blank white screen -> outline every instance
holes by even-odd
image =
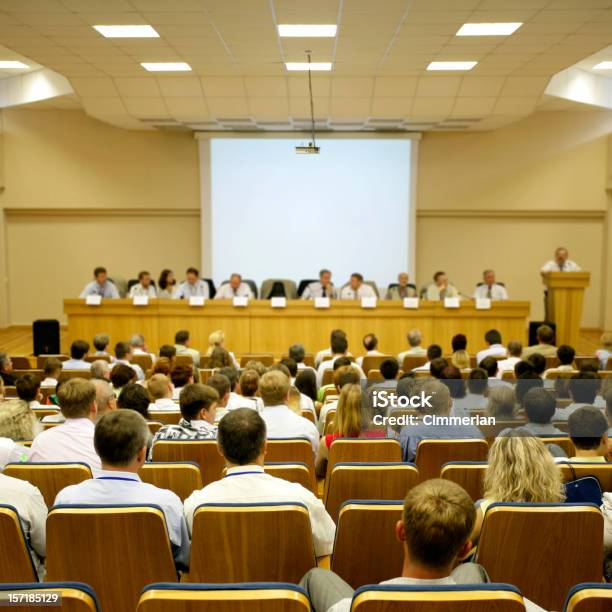
[[[291,139],[213,138],[210,143],[212,274],[218,284],[235,271],[259,283],[266,278],[316,278],[321,267],[332,269],[335,286],[344,285],[352,272],[361,272],[366,279],[376,281],[381,287],[394,280],[398,271],[409,270],[411,140],[407,139],[334,139],[321,141],[321,155],[299,155],[294,152],[295,141]]]

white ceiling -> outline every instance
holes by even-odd
[[[314,75],[315,112],[320,128],[343,129],[493,129],[530,114],[539,105],[551,76],[612,44],[612,0],[0,0],[0,45],[68,77],[77,98],[63,101],[70,107],[78,103],[92,116],[125,128],[149,129],[158,125],[199,129],[298,129],[306,127],[309,110],[306,74],[285,72],[284,61],[303,61],[305,48],[312,50],[313,61],[333,61],[333,72]],[[279,39],[276,28],[277,23],[338,23],[338,36],[332,39]],[[454,37],[463,22],[519,21],[525,24],[510,37]],[[105,39],[90,27],[95,24],[151,24],[161,35],[156,39]],[[143,61],[186,61],[194,68],[192,73],[151,76],[138,64]],[[424,68],[433,60],[478,60],[478,65],[467,74],[427,73]]]

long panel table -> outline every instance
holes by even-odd
[[[485,348],[484,333],[494,327],[501,332],[504,342],[513,339],[526,343],[530,303],[523,301],[493,302],[491,310],[476,310],[473,300],[462,301],[458,309],[445,308],[441,302],[420,301],[418,309],[406,309],[400,301],[379,301],[375,309],[363,308],[358,301],[332,301],[330,309],[316,309],[312,301],[290,300],[284,308],[272,308],[269,300],[253,300],[245,307],[234,307],[230,300],[208,300],[203,307],[191,306],[184,301],[152,300],[145,306],[134,306],[131,300],[104,300],[100,306],[88,306],[83,299],[66,299],[63,310],[67,313],[69,342],[82,338],[91,341],[95,333],[105,332],[111,335],[111,343],[128,339],[135,332],[144,333],[149,349],[157,351],[161,344],[173,344],[175,332],[182,329],[190,330],[192,348],[206,350],[208,336],[213,330],[224,329],[227,348],[238,354],[268,352],[281,356],[293,342],[302,342],[310,353],[328,346],[331,329],[342,328],[348,333],[349,349],[356,355],[362,352],[361,338],[372,331],[379,339],[379,350],[393,354],[406,350],[406,333],[413,328],[421,329],[424,345],[439,343],[445,352],[450,352],[450,338],[457,333],[467,334],[469,353]]]

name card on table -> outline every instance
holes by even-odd
[[[286,308],[287,304],[287,301],[285,297],[272,297],[271,300],[271,307],[274,308]]]
[[[133,305],[136,306],[147,306],[149,303],[149,296],[145,295],[137,295],[133,296]]]
[[[459,308],[460,306],[460,301],[459,297],[446,297],[444,300],[444,307],[447,308]]]
[[[476,298],[475,302],[475,306],[477,310],[487,310],[491,309],[491,299],[487,298]]]
[[[85,304],[91,306],[97,306],[101,305],[102,301],[102,296],[98,295],[88,295],[85,300]]]
[[[361,307],[364,308],[376,308],[377,304],[377,298],[375,297],[362,297],[361,300]]]
[[[314,307],[317,308],[322,309],[326,309],[330,308],[330,298],[328,297],[316,297],[314,301]]]
[[[419,298],[417,297],[407,297],[403,299],[403,307],[407,309],[418,309],[419,307]]]
[[[233,299],[233,306],[236,307],[244,307],[248,306],[248,297],[244,296],[235,296]]]
[[[204,306],[205,302],[205,300],[204,296],[191,296],[189,299],[189,305],[192,306]]]

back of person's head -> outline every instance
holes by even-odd
[[[378,345],[378,340],[375,334],[369,333],[364,336],[362,341],[364,347],[367,351],[371,351],[376,349]]]
[[[332,367],[333,370],[337,370],[338,368],[346,366],[350,366],[352,364],[352,360],[347,356],[341,356],[334,360]]]
[[[403,527],[400,532],[400,537],[405,539],[405,545],[412,563],[431,570],[450,570],[458,555],[469,551],[468,541],[476,519],[476,513],[473,501],[463,488],[451,481],[440,479],[430,479],[411,489],[404,500],[402,518]]]
[[[330,348],[335,338],[339,337],[343,337],[346,338],[346,333],[344,330],[340,329],[335,329],[330,332]]]
[[[217,373],[221,374],[229,380],[230,384],[230,392],[235,391],[239,378],[239,372],[232,366],[229,366],[218,369]]]
[[[317,396],[316,377],[315,372],[311,369],[303,369],[298,372],[295,381],[295,387],[303,394],[310,398],[313,402],[317,400]]]
[[[245,397],[253,397],[257,393],[260,377],[258,373],[254,370],[244,370],[239,379],[239,383],[241,394]]]
[[[182,416],[188,421],[195,419],[202,410],[208,410],[219,401],[220,395],[214,386],[209,385],[208,380],[206,385],[199,383],[188,384],[182,390],[179,397],[179,405]]]
[[[411,376],[410,373],[405,373],[398,381],[396,388],[396,395],[399,397],[406,397],[410,398],[414,395],[418,380],[415,376]]]
[[[587,372],[582,371],[570,378],[569,387],[570,395],[575,403],[592,404],[599,392],[601,381],[597,373]]]
[[[526,372],[520,375],[516,381],[515,386],[515,392],[517,403],[521,406],[523,406],[523,400],[526,393],[532,389],[543,388],[543,380],[533,372]]]
[[[159,357],[155,362],[150,372],[152,376],[159,374],[169,377],[172,369],[173,365],[172,361],[166,357]]]
[[[292,359],[297,363],[303,363],[305,358],[305,347],[301,344],[294,344],[289,347],[288,355]]]
[[[452,353],[450,361],[452,365],[459,369],[469,369],[471,364],[470,355],[466,350],[459,350]]]
[[[347,352],[348,348],[348,341],[345,335],[337,335],[332,337],[331,348],[332,353],[338,355],[343,355]]]
[[[497,344],[501,344],[502,340],[501,335],[499,331],[495,329],[491,329],[486,332],[484,338],[486,343],[490,345]]]
[[[449,414],[451,407],[451,399],[450,392],[447,386],[443,384],[440,380],[429,378],[431,379],[425,379],[418,386],[418,390],[423,392],[426,396],[430,396],[429,401],[432,407],[423,407],[421,412],[428,414],[432,414],[440,416],[445,416]]]
[[[62,361],[57,358],[49,358],[45,361],[44,368],[44,374],[46,377],[59,375],[62,369]]]
[[[167,358],[170,362],[175,358],[176,354],[176,350],[175,346],[165,344],[160,347],[159,352],[159,358]]]
[[[92,362],[90,370],[91,379],[102,379],[106,380],[109,375],[111,370],[110,365],[106,360],[100,359]]]
[[[442,357],[438,357],[431,360],[430,365],[430,375],[437,379],[441,378],[443,370],[449,366],[447,360]]]
[[[261,377],[259,386],[260,394],[265,406],[272,406],[284,404],[288,395],[290,383],[289,379],[281,371],[269,371]]]
[[[522,343],[516,340],[508,341],[507,348],[507,352],[510,357],[516,357],[520,358],[523,348]]]
[[[580,450],[595,450],[599,448],[602,443],[602,439],[607,433],[609,426],[608,421],[601,410],[592,406],[582,406],[571,413],[568,419],[568,428],[570,437],[576,448]]]
[[[508,430],[507,435],[497,437],[490,448],[488,458],[488,466],[484,479],[485,498],[495,502],[516,502],[551,503],[563,501],[564,495],[561,473],[544,443],[528,431],[522,428]]]
[[[171,380],[166,375],[160,374],[153,374],[147,383],[147,389],[153,401],[171,396],[170,389]]]
[[[477,395],[483,395],[487,389],[488,385],[488,376],[486,371],[480,368],[474,368],[469,373],[467,381],[467,386],[469,393]]]
[[[554,339],[554,330],[549,326],[544,324],[539,326],[536,331],[536,336],[539,342],[546,344],[552,344]]]
[[[335,387],[340,390],[344,385],[349,384],[354,384],[360,382],[360,376],[356,369],[350,365],[346,365],[338,368],[334,370],[333,379]]]
[[[435,344],[431,344],[427,349],[427,357],[429,361],[442,357],[442,349],[439,345]]]
[[[465,382],[462,378],[461,371],[456,367],[451,365],[444,368],[441,373],[440,379],[448,388],[452,399],[453,398],[461,398],[465,396],[466,390]]]
[[[267,372],[276,371],[281,372],[290,382],[291,376],[289,369],[282,363],[277,363],[270,366],[267,370]]]
[[[513,418],[516,413],[516,401],[515,392],[512,387],[504,385],[497,385],[489,390],[487,404],[485,410],[486,414],[500,419],[509,418]]]
[[[341,390],[333,423],[333,433],[337,433],[344,437],[357,437],[361,432],[364,425],[364,412],[362,408],[362,396],[360,384],[346,384]]]
[[[422,341],[422,335],[419,329],[413,329],[408,332],[407,337],[408,344],[412,347],[416,347],[420,345]]]
[[[515,364],[514,369],[515,377],[518,378],[524,375],[528,375],[534,377],[538,376],[533,367],[530,361],[522,360]]]
[[[147,419],[149,418],[149,414],[148,409],[150,401],[149,395],[142,385],[134,383],[129,383],[123,387],[122,391],[118,398],[118,408],[133,410],[137,412]]]
[[[479,368],[484,370],[490,378],[495,377],[498,371],[498,363],[496,358],[492,356],[488,356],[483,359],[478,363]]]
[[[266,423],[256,411],[248,408],[238,408],[227,413],[220,421],[217,435],[219,447],[227,462],[236,465],[247,465],[255,462],[263,453],[266,439]]]
[[[569,345],[563,344],[558,347],[557,352],[557,356],[559,360],[560,365],[572,365],[574,360],[575,354],[575,349]]]
[[[38,376],[31,374],[24,374],[17,379],[15,384],[16,388],[17,396],[21,399],[27,402],[31,402],[37,399],[40,389],[41,382]]]
[[[115,354],[116,358],[123,360],[133,351],[131,346],[128,342],[122,341],[115,344]]]
[[[210,355],[208,367],[213,369],[218,368],[224,368],[229,366],[233,366],[233,362],[230,354],[228,350],[220,346],[216,346],[212,351]]]
[[[110,381],[115,389],[120,389],[130,382],[136,379],[136,372],[129,366],[125,364],[115,364],[110,373]]]
[[[91,381],[80,378],[72,378],[60,386],[57,395],[61,412],[66,419],[75,418],[89,418],[96,396],[96,391],[95,387]]]
[[[112,409],[113,404],[116,398],[114,391],[111,385],[107,380],[101,379],[94,379],[91,381],[94,386],[96,391],[96,405],[98,418],[101,418],[105,414]]]
[[[170,377],[173,384],[176,388],[180,388],[188,384],[193,381],[193,366],[190,364],[175,364],[170,373]]]
[[[28,402],[15,398],[1,402],[0,417],[0,438],[7,438],[17,442],[21,441],[32,440],[42,429],[42,427],[30,408]]]
[[[465,351],[467,347],[467,337],[463,334],[457,334],[452,337],[451,342],[452,352],[460,351]]]
[[[382,361],[380,365],[380,370],[381,374],[385,380],[395,380],[399,371],[399,364],[395,358],[390,358]]]
[[[231,384],[228,378],[224,375],[220,373],[215,373],[206,380],[206,385],[211,387],[217,391],[220,400],[223,400],[224,397],[230,393]]]
[[[106,414],[97,422],[94,433],[94,447],[103,464],[118,467],[130,465],[141,452],[143,463],[150,435],[146,421],[142,415],[132,410],[116,410]]]
[[[189,339],[190,334],[188,330],[180,330],[176,332],[175,337],[175,344],[178,345],[184,345]]]
[[[88,342],[81,340],[76,340],[71,344],[70,353],[72,359],[82,359],[88,352],[90,347]]]
[[[97,351],[104,352],[108,346],[110,342],[110,338],[108,334],[104,333],[99,333],[94,336],[93,340],[93,344]]]
[[[5,352],[0,352],[0,371],[6,371],[10,362],[10,358],[8,354]]]
[[[265,365],[261,361],[255,360],[250,360],[245,364],[244,370],[253,370],[258,373],[260,377],[266,373],[267,369]]]
[[[556,410],[556,401],[552,394],[542,388],[536,388],[534,387],[525,392],[522,398],[522,406],[526,414],[528,421],[540,424],[549,424]]]
[[[292,378],[295,378],[297,374],[298,369],[297,364],[297,362],[291,358],[285,358],[280,361],[280,364],[284,365],[288,370]]]
[[[222,345],[225,340],[225,336],[223,330],[215,330],[209,334],[208,341],[209,347],[213,348],[213,347]]]
[[[131,336],[129,340],[129,344],[133,347],[141,347],[145,344],[145,340],[144,336],[140,333],[136,333]]]
[[[545,358],[542,354],[538,353],[533,353],[526,359],[532,366],[535,373],[540,376],[545,372],[547,363]]]

